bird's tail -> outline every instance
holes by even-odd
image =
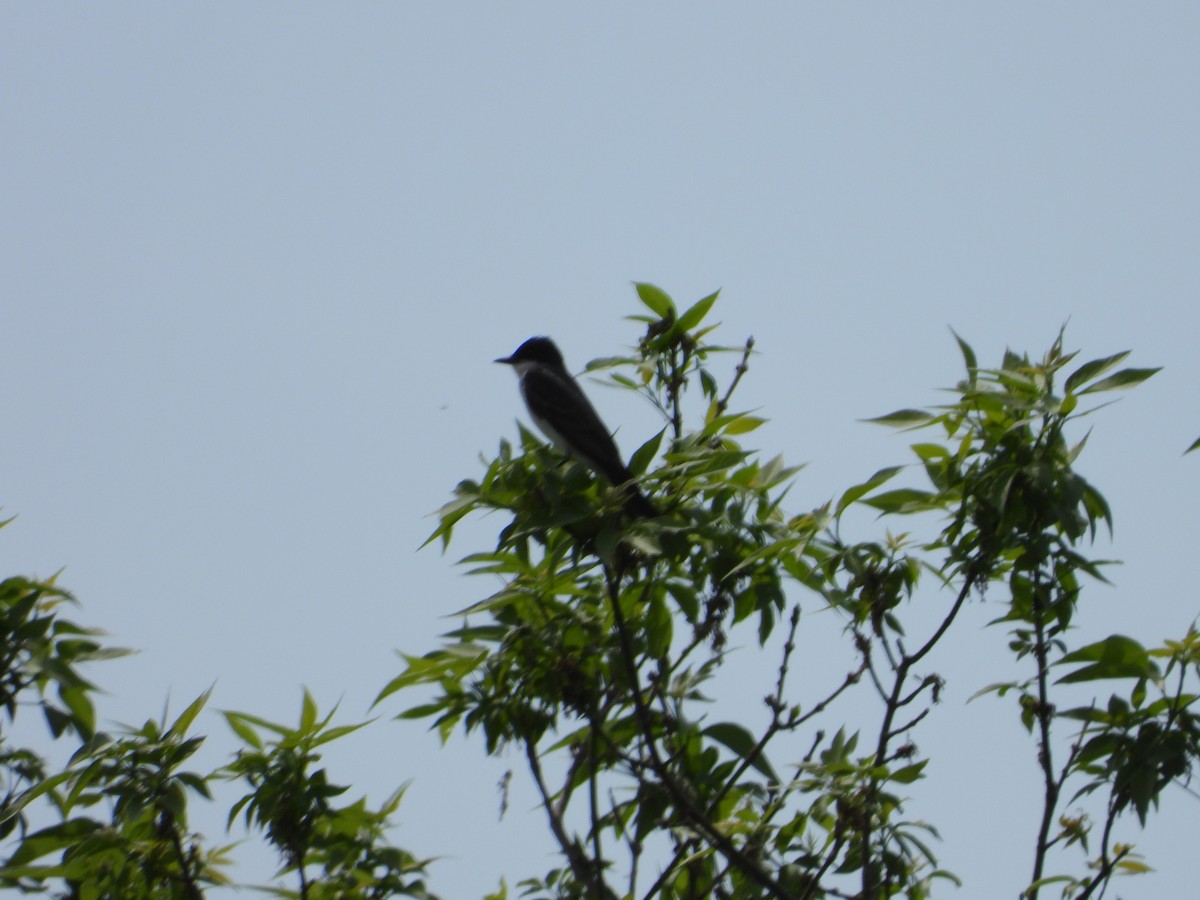
[[[654,518],[660,514],[657,508],[639,489],[636,484],[630,482],[625,484],[622,489],[625,496],[624,509],[632,518]]]
[[[623,507],[626,513],[633,518],[653,518],[660,515],[659,509],[640,491],[634,474],[618,460],[606,469],[595,467],[605,479],[619,491],[623,501]]]

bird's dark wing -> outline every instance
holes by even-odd
[[[521,382],[522,392],[535,423],[560,449],[574,455],[614,485],[630,480],[632,476],[622,461],[612,436],[583,392],[571,377],[543,367],[535,367],[524,374]]]

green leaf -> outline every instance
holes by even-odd
[[[895,782],[902,784],[910,784],[923,777],[922,772],[930,760],[924,760],[901,768],[891,774],[889,780]]]
[[[840,516],[845,509],[865,495],[889,480],[902,470],[903,466],[894,466],[879,470],[866,481],[847,489],[839,500],[836,509],[836,515]]]
[[[645,632],[650,655],[657,659],[663,659],[670,647],[673,636],[673,625],[671,613],[663,595],[659,592],[655,592],[651,597],[646,614],[645,625]]]
[[[0,812],[0,824],[7,822],[31,802],[46,793],[52,791],[64,782],[74,777],[76,773],[68,770],[51,776],[39,782],[13,800],[9,801]]]
[[[6,861],[6,866],[20,866],[46,855],[80,845],[87,837],[103,829],[99,823],[89,819],[77,818],[54,825],[31,834],[24,838],[18,848]]]
[[[180,736],[186,733],[191,724],[210,698],[213,688],[210,687],[187,707],[173,723],[168,730],[169,735]]]
[[[703,320],[720,294],[718,290],[695,303],[679,317],[674,329],[681,333],[690,331]]]
[[[1067,882],[1073,884],[1075,880],[1073,877],[1065,875],[1058,875],[1043,878],[1031,883],[1022,894],[1022,896],[1036,896],[1040,888],[1054,884]],[[1064,890],[1064,896],[1069,896],[1067,895]]]
[[[909,513],[927,510],[933,505],[932,501],[938,495],[928,492],[915,489],[897,489],[879,494],[863,500],[864,504],[887,513]]]
[[[233,712],[225,712],[224,716],[228,725],[241,740],[248,745],[260,751],[263,747],[263,742],[257,733],[246,720],[244,714]]]
[[[60,737],[69,729],[75,725],[74,717],[51,705],[44,702],[42,706],[42,711],[52,735],[56,738]]]
[[[318,746],[338,739],[346,735],[354,732],[369,724],[371,720],[343,726],[331,728],[321,732],[319,736],[313,741],[312,746]]]
[[[664,428],[638,448],[630,459],[629,468],[634,475],[640,475],[644,473],[657,453],[666,430]]]
[[[884,425],[888,427],[903,428],[916,428],[934,421],[939,418],[923,410],[911,409],[903,409],[881,416],[864,420],[867,423]]]
[[[1200,436],[1184,451],[1184,455],[1193,451],[1200,448]]]
[[[635,283],[635,289],[640,300],[653,312],[662,319],[673,318],[675,311],[675,305],[671,298],[663,291],[655,285],[648,283]]]
[[[778,776],[761,750],[755,754],[757,742],[751,733],[742,726],[731,722],[713,724],[705,729],[702,733],[725,746],[741,759],[748,760],[754,754],[751,766],[770,779],[778,781]]]
[[[1128,874],[1145,874],[1154,871],[1150,866],[1140,859],[1128,858],[1123,858],[1116,863],[1116,867]]]
[[[708,436],[723,434],[737,434],[750,432],[764,424],[766,420],[758,417],[751,416],[743,412],[727,413],[717,417],[716,412],[719,404],[715,399],[709,406],[705,416],[705,427],[702,434]]]
[[[931,443],[918,443],[911,445],[911,448],[920,459],[925,462],[936,460],[946,459],[950,457],[950,451],[945,447],[939,444]]]
[[[1084,394],[1130,387],[1137,385],[1160,371],[1161,367],[1154,368],[1131,368],[1122,370],[1102,380],[1091,385],[1080,392]]]
[[[1067,654],[1059,661],[1059,665],[1088,663],[1059,679],[1057,683],[1075,683],[1094,680],[1121,678],[1156,678],[1160,671],[1144,647],[1134,639],[1121,635],[1114,635]]]
[[[756,429],[765,423],[766,419],[759,417],[744,415],[740,415],[727,425],[724,430],[726,434],[735,435],[747,433]]]
[[[654,534],[641,531],[631,531],[626,534],[626,539],[630,546],[648,558],[653,558],[662,555],[662,545]]]
[[[951,330],[963,356],[965,367],[968,373],[968,382],[973,385],[976,379],[976,373],[978,369],[976,354],[968,343],[952,329]]]
[[[86,687],[74,686],[60,689],[59,696],[70,712],[73,726],[84,739],[95,732],[95,712],[90,697],[90,692]]]
[[[1071,393],[1081,386],[1102,374],[1121,362],[1128,356],[1130,351],[1126,351],[1104,358],[1090,361],[1081,366],[1067,378],[1064,388],[1066,393]]]
[[[630,364],[631,360],[627,357],[615,356],[610,357],[601,357],[592,359],[587,362],[584,367],[585,371],[590,373],[597,371]],[[624,379],[628,383],[630,379]]]
[[[455,525],[475,508],[479,501],[477,497],[461,497],[444,505],[438,512],[440,522],[438,526],[418,548],[422,549],[440,538],[443,551],[448,547]]]
[[[981,696],[991,693],[995,693],[999,696],[1004,696],[1009,690],[1020,687],[1016,682],[1001,682],[990,684],[978,690],[967,699],[968,704]]]
[[[1130,698],[1132,705],[1136,708],[1140,708],[1143,704],[1145,700],[1146,694],[1147,678],[1140,678],[1131,692]]]
[[[667,592],[675,599],[676,603],[688,622],[695,623],[699,615],[699,603],[696,590],[692,586],[668,581],[666,585]]]
[[[309,691],[305,688],[303,697],[302,710],[298,730],[302,733],[311,732],[317,721],[318,713],[318,709],[314,699]]]
[[[1074,463],[1084,448],[1091,434],[1091,429],[1089,429],[1082,439],[1070,448],[1067,455],[1067,461],[1070,465]]]
[[[209,789],[205,777],[189,772],[182,772],[177,776],[180,782],[184,784],[193,791],[206,799],[212,800],[212,795]]]
[[[397,715],[396,719],[413,719],[424,718],[442,712],[445,707],[445,703],[441,702],[422,704],[408,709]]]

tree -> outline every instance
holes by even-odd
[[[412,658],[379,698],[416,685],[435,685],[435,699],[403,712],[402,718],[431,718],[445,740],[458,725],[483,734],[487,751],[520,749],[565,865],[522,886],[528,896],[655,897],[921,897],[952,874],[940,868],[928,840],[933,827],[904,819],[905,793],[917,790],[927,764],[913,741],[944,683],[921,664],[949,634],[969,597],[985,593],[1005,610],[995,621],[1026,676],[981,690],[1015,698],[1041,772],[1045,802],[1033,834],[1029,898],[1056,881],[1067,896],[1097,896],[1117,872],[1138,872],[1145,864],[1113,831],[1129,810],[1143,823],[1166,786],[1193,774],[1200,742],[1195,708],[1200,642],[1196,629],[1152,651],[1119,634],[1081,647],[1069,642],[1084,583],[1104,576],[1082,547],[1112,516],[1102,495],[1072,468],[1086,441],[1071,445],[1067,434],[1094,394],[1138,384],[1156,370],[1118,367],[1125,353],[1075,366],[1060,336],[1037,362],[1008,352],[997,369],[981,369],[969,344],[959,339],[966,369],[954,402],[934,411],[904,410],[876,419],[882,425],[934,433],[913,446],[926,486],[887,488],[906,467],[885,468],[817,510],[791,515],[782,507],[791,471],[779,457],[764,462],[739,442],[763,422],[730,406],[753,349],[708,345],[711,294],[681,313],[664,291],[641,284],[645,331],[634,356],[599,360],[588,367],[643,395],[661,411],[665,428],[635,453],[629,466],[665,513],[656,519],[628,521],[619,498],[523,430],[519,451],[505,443],[481,480],[460,483],[432,538],[448,545],[456,522],[475,511],[496,510],[512,515],[494,549],[466,557],[472,572],[502,577],[503,587],[467,609],[443,648]],[[777,628],[785,633],[765,696],[767,724],[709,720],[704,688],[723,673],[729,636],[748,627],[764,648]],[[829,691],[814,696],[793,685],[795,636],[805,607],[837,610],[856,660]],[[888,517],[918,517],[902,534],[849,543],[839,527],[849,509],[864,505]],[[838,705],[854,691],[875,692],[884,703],[877,722],[845,722]],[[1095,682],[1116,691],[1085,706],[1057,709],[1059,685]],[[945,598],[945,613],[928,633],[905,634],[913,603]],[[1066,802],[1091,793],[1105,798],[1099,822],[1063,815]],[[742,354],[730,382],[722,388],[709,366],[715,354]],[[689,387],[703,398],[701,421],[686,422],[684,396]],[[1075,863],[1056,850],[1082,850]],[[929,537],[911,535],[933,521]]]
[[[405,669],[379,692],[379,705],[422,693],[398,718],[430,720],[444,741],[459,729],[482,735],[486,752],[518,751],[539,794],[562,865],[518,886],[529,897],[925,897],[939,881],[958,882],[934,856],[935,827],[906,817],[906,803],[935,782],[914,738],[934,715],[944,678],[926,667],[934,649],[951,638],[965,604],[985,593],[1021,677],[978,690],[1002,698],[1028,731],[1045,801],[1030,830],[1029,898],[1051,886],[1070,897],[1098,897],[1115,875],[1146,868],[1124,835],[1129,816],[1144,824],[1168,785],[1190,779],[1199,757],[1200,632],[1148,649],[1123,634],[1079,645],[1074,640],[1085,585],[1104,576],[1085,546],[1113,519],[1103,496],[1073,469],[1087,438],[1072,443],[1075,424],[1096,394],[1138,384],[1155,370],[1120,367],[1126,353],[1078,364],[1059,337],[1038,361],[1008,352],[996,369],[980,368],[969,344],[959,338],[966,371],[947,406],[902,410],[873,421],[923,434],[912,446],[917,464],[883,469],[811,512],[788,513],[784,504],[793,471],[779,457],[764,461],[740,443],[764,421],[731,406],[754,348],[710,345],[712,294],[681,312],[664,291],[638,284],[645,330],[634,355],[597,360],[588,369],[648,398],[662,414],[663,429],[633,454],[629,466],[662,515],[630,520],[623,495],[523,430],[518,448],[504,442],[480,480],[460,482],[430,541],[446,547],[463,517],[497,509],[506,517],[494,548],[465,557],[471,572],[500,578],[502,586],[465,610],[440,648],[405,658]],[[234,780],[246,790],[228,814],[259,830],[281,858],[279,895],[305,898],[426,896],[426,862],[385,842],[401,791],[373,810],[364,799],[338,807],[343,792],[320,766],[320,747],[363,726],[332,724],[306,692],[295,727],[236,711],[223,714],[243,748],[219,771],[201,775],[185,767],[203,738],[192,734],[207,693],[178,715],[117,736],[96,732],[91,687],[75,667],[110,654],[92,633],[59,618],[57,606],[70,598],[52,584],[12,578],[0,586],[5,709],[11,721],[27,693],[42,706],[53,735],[80,743],[68,767],[53,774],[34,752],[2,746],[7,791],[1,819],[9,844],[0,886],[72,897],[194,898],[228,879],[229,848],[208,848],[187,826],[188,802],[207,797],[213,779]],[[708,698],[728,675],[734,639],[770,652],[759,709],[719,718]],[[823,687],[795,655],[804,612],[827,609],[841,618],[848,664]],[[845,538],[855,509],[906,523],[903,531],[856,542]],[[866,720],[850,702],[861,692],[879,697],[879,716]],[[739,361],[725,385],[710,367],[725,352]],[[1065,693],[1083,686],[1095,699],[1064,708]],[[1093,818],[1065,811],[1090,799]],[[923,483],[894,487],[915,470]],[[941,610],[930,627],[918,613]]]
[[[115,735],[95,730],[94,686],[79,674],[78,666],[126,652],[102,647],[99,633],[61,618],[61,607],[74,599],[53,583],[16,577],[0,582],[0,698],[10,723],[26,705],[40,706],[53,737],[80,741],[67,766],[49,775],[47,762],[35,751],[0,741],[0,771],[5,791],[0,809],[0,837],[10,840],[0,871],[0,888],[83,900],[198,900],[207,886],[229,884],[230,847],[205,848],[201,837],[188,829],[189,799],[211,799],[210,786],[216,779],[241,783],[248,791],[229,811],[230,824],[241,815],[279,853],[281,877],[295,877],[296,889],[275,885],[265,888],[278,896],[320,900],[338,898],[432,897],[423,884],[426,862],[386,842],[386,830],[401,801],[401,789],[374,810],[362,799],[339,807],[333,801],[348,789],[330,782],[318,748],[363,726],[331,726],[332,714],[323,717],[306,691],[298,724],[294,728],[244,713],[225,712],[225,720],[244,746],[226,766],[207,774],[184,768],[206,738],[189,733],[209,698],[207,691],[171,722],[149,720],[139,728]]]

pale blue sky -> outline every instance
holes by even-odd
[[[933,403],[961,371],[950,325],[992,363],[1007,345],[1039,354],[1069,318],[1067,343],[1093,357],[1133,348],[1133,363],[1166,370],[1102,415],[1080,467],[1108,496],[1116,515],[1114,587],[1088,589],[1097,634],[1121,630],[1149,643],[1183,632],[1200,611],[1191,573],[1200,516],[1200,457],[1179,455],[1200,431],[1197,287],[1200,283],[1200,7],[1190,3],[653,5],[258,3],[5,4],[0,14],[0,323],[6,375],[0,507],[20,517],[0,534],[0,575],[55,573],[82,599],[79,616],[141,654],[96,669],[109,719],[135,722],[189,701],[216,680],[214,706],[292,720],[304,685],[352,722],[399,667],[392,649],[430,650],[451,613],[493,586],[461,577],[452,559],[487,546],[499,518],[468,528],[450,556],[415,552],[452,489],[523,415],[512,376],[489,362],[535,332],[553,335],[575,368],[635,341],[633,280],[653,280],[685,303],[720,286],[725,341],[755,335],[759,351],[741,397],[774,421],[756,435],[767,452],[808,464],[789,497],[793,509],[809,509],[885,464],[908,461],[905,440],[857,421],[902,406]],[[431,884],[450,898],[474,896],[552,865],[516,758],[491,760],[461,738],[442,750],[421,724],[382,722],[331,755],[332,775],[381,799],[394,783],[414,778],[396,841],[419,854],[442,855]],[[1006,704],[988,700],[962,706],[977,686],[1006,678],[1001,633],[980,630],[996,608],[973,608],[974,644],[936,661],[950,688],[921,749],[940,753],[913,811],[943,826],[942,863],[968,880],[961,897],[1013,896],[1028,874],[1037,793],[1032,751]],[[1141,842],[1159,874],[1121,887],[1123,896],[1186,897],[1200,877],[1194,844],[1200,801],[1176,791]],[[634,399],[593,386],[590,392],[628,450],[658,427]],[[214,713],[201,719],[213,765],[234,745]],[[498,824],[495,784],[508,766],[518,767],[512,812]],[[196,824],[219,841],[221,816],[195,811]],[[837,672],[812,644],[811,676]]]

